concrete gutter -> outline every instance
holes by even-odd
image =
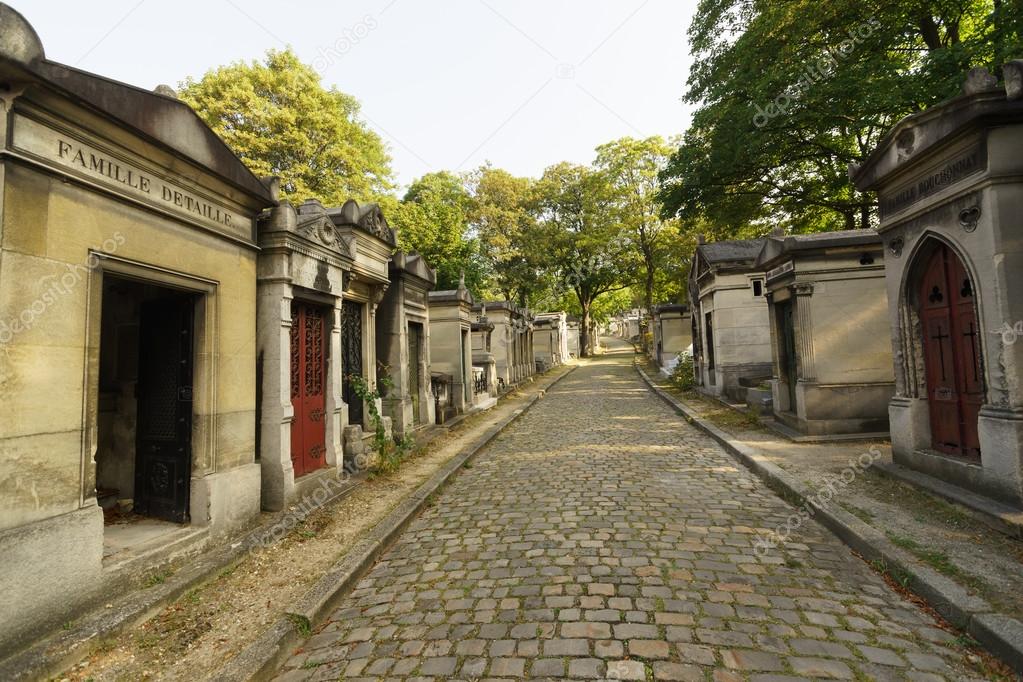
[[[460,469],[507,427],[519,418],[544,397],[545,393],[574,371],[574,366],[532,397],[521,407],[482,434],[450,460],[427,481],[403,501],[360,540],[313,585],[295,604],[293,610],[280,618],[256,640],[230,661],[212,679],[233,682],[252,679],[261,680],[271,678],[281,664],[318,624],[324,621],[366,572],[402,532],[413,518],[429,504],[431,498],[445,487]]]
[[[701,418],[683,403],[656,385],[637,363],[637,371],[649,388],[689,423],[708,435],[788,502],[806,508],[815,520],[827,528],[874,566],[900,577],[900,582],[917,595],[945,619],[974,638],[989,651],[1017,671],[1023,673],[1023,622],[997,612],[983,599],[971,594],[961,586],[890,542],[883,533],[840,508],[818,504],[816,492],[774,464],[756,448],[738,441],[711,423]]]

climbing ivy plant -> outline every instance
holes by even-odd
[[[353,391],[358,399],[362,400],[367,407],[373,427],[373,448],[378,456],[372,469],[375,473],[388,474],[396,472],[415,447],[415,441],[411,434],[406,434],[403,438],[395,439],[388,436],[378,405],[381,394],[378,389],[372,389],[363,376],[352,374],[347,377]],[[379,379],[379,384],[389,391],[393,387],[393,381],[386,375]]]

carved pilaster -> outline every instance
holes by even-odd
[[[814,348],[812,331],[811,298],[814,288],[812,283],[799,283],[792,286],[792,291],[795,297],[796,339],[798,350],[798,380],[803,381],[812,381],[816,379],[815,371]]]

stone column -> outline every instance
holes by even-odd
[[[329,350],[330,354],[327,364],[326,374],[328,393],[325,407],[329,420],[326,425],[325,439],[327,448],[326,461],[333,468],[341,470],[344,464],[343,449],[343,441],[344,413],[345,407],[342,396],[342,356],[340,323],[341,315],[342,297],[338,295],[330,309]]]
[[[778,337],[778,328],[780,323],[778,314],[778,310],[775,304],[773,292],[767,292],[765,295],[768,305],[769,313],[769,330],[771,346],[772,368],[772,379],[777,382],[781,377],[780,368],[783,360],[781,346]]]
[[[811,300],[814,288],[812,283],[801,283],[793,285],[792,290],[795,296],[796,307],[795,312],[796,322],[795,329],[798,357],[798,381],[811,382],[816,379],[815,372],[814,350],[812,329]]]
[[[273,511],[283,509],[294,486],[294,473],[291,457],[291,431],[294,412],[291,402],[291,328],[292,286],[281,281],[261,284],[258,292],[257,317],[260,322],[258,341],[259,355],[262,361],[262,382],[263,390],[260,409],[260,456],[263,508]]]
[[[370,390],[378,389],[377,382],[376,331],[376,311],[386,292],[388,285],[382,285],[370,293],[370,298],[366,305],[367,314],[363,331],[364,363],[363,372]],[[383,416],[383,403],[381,398],[377,398],[375,402],[377,411]],[[390,417],[381,417],[386,430],[390,431]],[[368,412],[364,415],[364,419],[369,417]]]

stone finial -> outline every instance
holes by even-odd
[[[706,239],[704,234],[701,233],[696,235],[696,241],[697,245],[702,245],[707,244]]]
[[[298,213],[301,215],[323,214],[327,213],[319,199],[311,198],[305,200],[298,208]]]
[[[962,87],[964,94],[971,95],[990,90],[996,87],[998,82],[996,77],[991,74],[985,67],[976,67],[971,69],[967,72],[965,81]]]
[[[461,272],[460,270],[460,276],[458,286],[459,289],[465,289],[465,274],[463,269]]]
[[[269,192],[273,200],[280,201],[280,178],[276,176],[261,176],[259,179]]]
[[[177,99],[177,94],[175,90],[170,86],[166,84],[161,84],[154,88],[153,92],[158,95],[174,99]]]
[[[36,32],[29,22],[19,13],[8,5],[0,3],[0,56],[21,65],[26,66],[45,58],[43,46]]]
[[[1012,60],[1003,66],[1003,73],[1008,101],[1015,101],[1023,98],[1023,59],[1018,60]]]
[[[783,226],[777,225],[771,229],[771,236],[777,238],[781,238],[785,236],[785,230]]]

